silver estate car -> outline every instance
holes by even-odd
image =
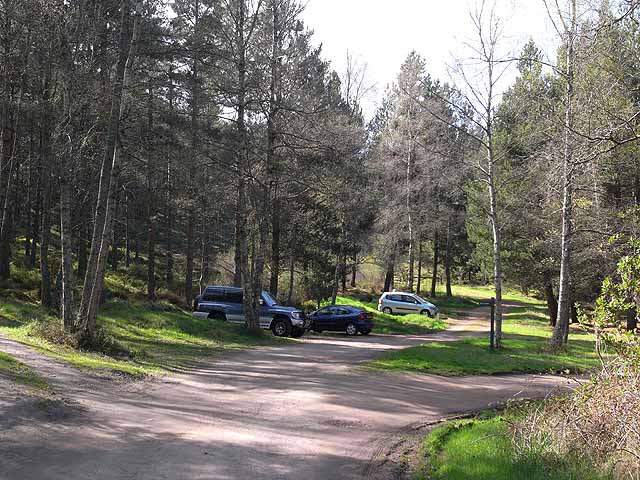
[[[433,304],[421,298],[417,295],[411,293],[393,292],[386,292],[379,298],[378,305],[378,311],[389,314],[404,314],[417,313],[431,317],[435,317],[438,313],[438,308]]]

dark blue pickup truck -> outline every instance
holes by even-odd
[[[193,308],[193,316],[225,321],[238,324],[245,324],[245,313],[243,299],[243,292],[241,288],[222,286],[208,286],[203,292],[194,299]],[[263,290],[260,300],[260,326],[264,329],[271,329],[275,336],[300,338],[310,327],[310,321],[301,310],[291,307],[282,306],[267,292]]]

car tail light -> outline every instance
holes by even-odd
[[[364,320],[366,317],[365,313],[363,312],[362,311],[359,315],[359,319],[362,320]]]
[[[378,303],[378,304],[382,304],[383,299],[384,298],[380,297]]]
[[[193,307],[192,307],[194,312],[198,310],[198,303],[197,299],[194,299],[193,303]]]

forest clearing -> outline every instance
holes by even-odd
[[[640,2],[636,0],[481,0],[395,4],[381,0],[0,0],[0,479],[148,478],[267,479],[640,479],[640,234]]]

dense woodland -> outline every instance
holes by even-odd
[[[634,0],[549,2],[548,9],[559,47],[551,59],[532,41],[510,53],[501,21],[487,4],[470,13],[477,31],[467,47],[468,57],[455,62],[452,82],[444,83],[429,74],[429,52],[410,52],[372,121],[364,118],[361,105],[369,86],[361,64],[349,57],[344,73],[336,73],[301,20],[302,2],[295,0],[89,0],[0,0],[0,283],[10,290],[17,270],[39,271],[41,305],[58,312],[66,327],[89,344],[95,332],[97,311],[105,299],[104,276],[116,270],[145,276],[149,301],[168,291],[188,304],[207,283],[221,282],[244,286],[249,327],[257,327],[258,293],[265,288],[286,302],[335,297],[340,289],[356,285],[359,268],[373,263],[381,270],[379,288],[423,292],[434,297],[440,281],[450,296],[452,282],[473,281],[494,282],[499,329],[503,282],[545,296],[554,328],[553,345],[562,347],[578,305],[591,305],[627,247],[621,237],[635,234],[640,203],[640,13]],[[505,93],[500,89],[506,70],[518,68],[517,80]]]

